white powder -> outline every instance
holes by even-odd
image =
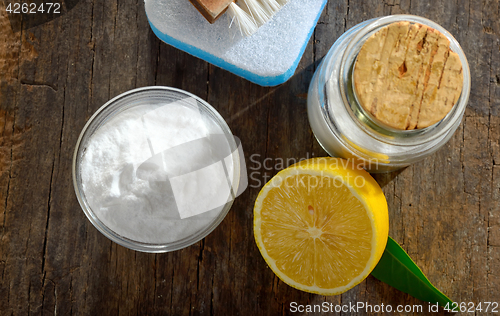
[[[212,223],[222,210],[223,206],[231,197],[230,191],[233,168],[231,159],[221,159],[221,155],[227,155],[230,151],[227,141],[221,144],[223,130],[205,115],[201,114],[194,99],[175,103],[158,105],[139,105],[118,114],[98,129],[89,140],[82,158],[80,167],[83,191],[91,209],[101,222],[119,235],[136,241],[148,243],[168,243],[185,238],[203,229]]]

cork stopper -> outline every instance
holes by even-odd
[[[369,37],[362,47],[357,57],[354,70],[354,88],[359,102],[364,109],[380,122],[395,129],[406,130],[419,129],[428,127],[442,120],[456,103],[461,93],[463,82],[462,65],[458,55],[449,48],[450,43],[446,36],[434,29],[421,24],[403,21],[393,23],[381,29]]]

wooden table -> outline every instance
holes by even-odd
[[[277,87],[263,88],[160,42],[150,30],[141,0],[94,0],[66,1],[60,17],[45,23],[5,14],[6,1],[0,7],[0,276],[0,315],[189,315],[274,315],[291,313],[290,304],[355,303],[402,305],[427,305],[370,277],[350,291],[340,296],[326,297],[300,292],[281,282],[266,265],[254,243],[252,227],[254,201],[265,178],[274,175],[278,170],[249,170],[268,157],[271,168],[278,158],[299,158],[326,155],[314,138],[306,116],[306,94],[313,72],[334,41],[345,31],[359,22],[382,15],[409,13],[432,19],[450,31],[460,42],[469,60],[472,77],[472,93],[462,124],[447,145],[432,156],[401,171],[374,176],[382,187],[389,203],[390,235],[398,241],[435,285],[457,302],[500,302],[500,1],[456,0],[435,5],[433,1],[389,0],[331,0],[323,13],[295,74],[288,82]],[[205,239],[183,250],[157,255],[131,251],[110,241],[95,229],[82,212],[74,193],[71,172],[72,157],[77,137],[88,118],[109,99],[130,89],[150,85],[162,85],[180,88],[200,96],[216,108],[227,121],[234,134],[241,138],[251,179],[249,189],[238,198],[222,224]]]

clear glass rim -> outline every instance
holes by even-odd
[[[457,120],[461,120],[467,104],[470,92],[470,72],[468,63],[465,55],[457,40],[445,29],[438,24],[432,21],[422,17],[411,15],[392,15],[375,19],[357,32],[350,41],[342,57],[338,80],[342,98],[347,109],[351,117],[359,127],[372,137],[382,142],[393,145],[406,146],[414,146],[427,143],[442,137],[452,129]],[[355,94],[350,100],[347,93],[352,77],[352,69],[358,53],[364,43],[369,36],[381,28],[391,23],[401,21],[406,21],[423,24],[438,30],[450,40],[450,48],[459,55],[463,71],[463,83],[461,95],[451,110],[442,120],[435,124],[426,128],[411,130],[398,130],[384,125],[373,119],[371,115],[367,114],[355,99]],[[356,111],[362,112],[367,119],[367,124],[360,121],[355,112]]]
[[[211,233],[224,219],[232,205],[234,199],[230,198],[216,218],[208,225],[203,229],[194,234],[179,240],[168,243],[146,243],[133,240],[120,235],[115,232],[105,225],[94,213],[90,207],[85,197],[82,186],[80,175],[80,161],[86,142],[96,130],[100,128],[103,119],[108,119],[120,112],[117,110],[107,114],[105,111],[114,105],[127,99],[142,94],[147,98],[149,92],[170,93],[177,93],[182,94],[187,97],[191,97],[198,101],[201,106],[211,115],[215,122],[223,131],[231,148],[238,148],[234,137],[229,127],[223,118],[209,103],[195,95],[183,90],[171,87],[155,86],[149,86],[140,88],[132,89],[117,96],[107,102],[96,111],[87,122],[83,128],[76,143],[72,164],[72,174],[74,190],[78,201],[83,211],[93,226],[109,239],[127,248],[138,251],[152,253],[158,253],[174,251],[185,248],[201,240]],[[235,186],[239,185],[240,171],[238,152],[236,149],[233,156],[234,172],[234,177],[233,182]],[[233,192],[237,192],[238,187],[235,187]],[[127,104],[123,104],[119,107],[122,107]],[[96,127],[94,131],[90,129]]]

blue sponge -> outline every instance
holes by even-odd
[[[249,37],[242,37],[237,25],[232,25],[228,14],[224,15],[213,24],[208,23],[205,19],[191,4],[188,0],[145,0],[146,13],[152,30],[161,40],[177,48],[262,86],[273,86],[281,84],[290,78],[294,73],[327,0],[292,0],[286,5],[268,22],[259,28],[255,34]]]

